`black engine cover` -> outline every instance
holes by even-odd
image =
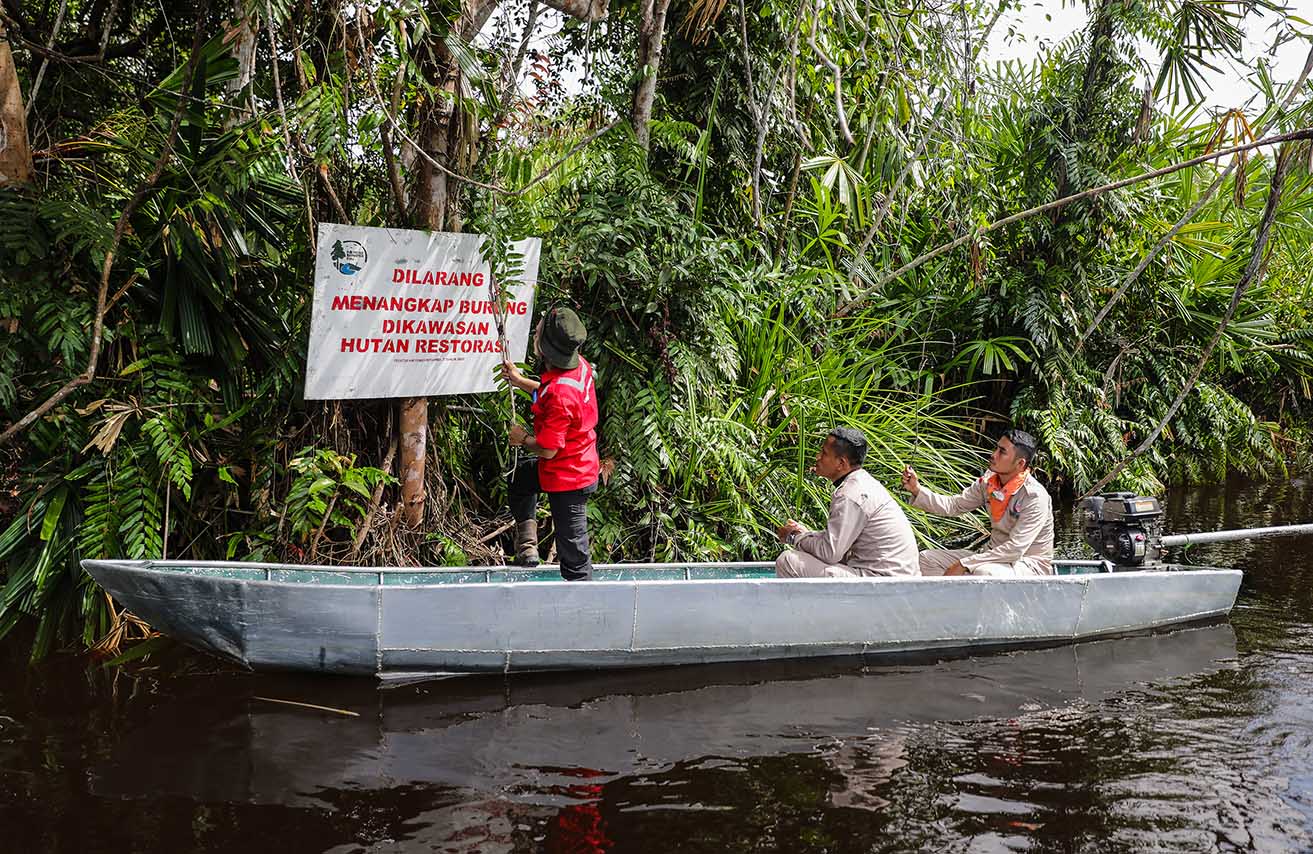
[[[1161,554],[1162,518],[1163,512],[1158,498],[1134,495],[1128,492],[1118,492],[1087,498],[1081,503],[1085,514],[1084,535],[1087,543],[1103,558],[1120,566],[1137,567],[1156,562]]]

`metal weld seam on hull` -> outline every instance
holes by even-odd
[[[1071,637],[1076,638],[1080,637],[1080,629],[1085,615],[1086,607],[1090,589],[1090,583],[1087,579],[1083,581],[1083,585],[1080,603],[1076,619],[1072,627]]]
[[[634,650],[636,646],[636,639],[638,626],[639,606],[639,594],[640,588],[638,584],[634,584],[633,589],[633,607],[631,627],[630,650]]]
[[[381,641],[383,634],[383,594],[382,589],[383,585],[379,585],[374,592],[377,605],[377,613],[376,632],[374,640],[375,644],[376,662],[376,672],[380,672],[384,669],[383,653]]]

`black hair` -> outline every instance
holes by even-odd
[[[868,452],[868,444],[862,432],[856,429],[847,427],[836,427],[829,432],[828,438],[833,440],[835,452],[850,463],[855,468],[861,467]]]
[[[1017,454],[1029,465],[1038,448],[1037,440],[1029,433],[1019,429],[1011,429],[1002,438],[1008,439],[1015,449]]]

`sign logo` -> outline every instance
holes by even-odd
[[[333,243],[330,257],[334,265],[340,273],[350,276],[355,274],[363,268],[368,259],[367,251],[361,243],[353,240],[338,240]]]

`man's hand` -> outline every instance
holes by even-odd
[[[504,359],[501,368],[502,377],[510,384],[515,387],[527,391],[534,391],[539,387],[539,383],[526,377],[515,364],[508,359]]]
[[[510,446],[520,446],[524,444],[529,435],[523,426],[518,423],[513,423],[510,428],[508,437]]]
[[[969,574],[969,570],[963,566],[960,560],[956,561],[945,570],[944,576],[959,576]]]
[[[910,465],[905,467],[902,476],[902,485],[904,489],[910,493],[914,499],[919,493],[919,481],[915,471]]]
[[[791,534],[801,534],[806,533],[806,528],[795,520],[789,519],[786,524],[777,528],[777,537],[780,543],[787,543]]]

